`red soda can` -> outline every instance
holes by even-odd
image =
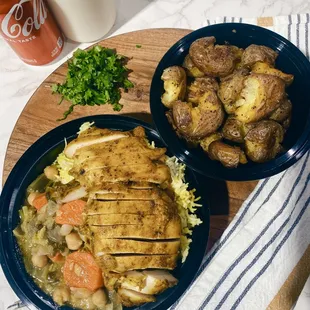
[[[0,33],[19,57],[27,64],[37,66],[46,64],[52,62],[62,51],[64,43],[64,38],[60,30],[46,4],[43,0],[0,0]]]

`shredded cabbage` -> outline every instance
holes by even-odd
[[[85,131],[92,127],[94,124],[94,122],[86,122],[84,123],[80,126],[78,133],[77,131],[77,134],[80,134]]]
[[[201,218],[200,220],[194,212],[197,210],[197,207],[201,207],[203,205],[196,203],[201,197],[195,197],[195,189],[189,190],[188,187],[188,183],[185,182],[185,170],[186,166],[180,163],[177,158],[174,156],[166,159],[166,163],[170,169],[171,173],[172,181],[172,187],[175,193],[175,197],[178,209],[178,212],[181,219],[182,230],[181,243],[181,250],[182,262],[184,262],[188,255],[190,244],[192,240],[186,236],[188,235],[192,235],[192,229],[196,226],[202,223]]]
[[[59,181],[63,184],[66,184],[74,180],[74,178],[69,172],[72,168],[75,160],[68,158],[63,152],[59,154],[54,164],[55,164],[59,172],[59,176],[58,177]]]

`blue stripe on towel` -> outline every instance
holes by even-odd
[[[255,239],[251,244],[235,261],[227,270],[223,275],[203,302],[199,308],[199,309],[203,309],[206,305],[211,299],[214,295],[223,282],[229,275],[238,264],[253,248],[256,244],[266,232],[272,224],[281,214],[289,202],[291,198],[293,192],[303,175],[304,170],[306,166],[309,156],[310,153],[308,153],[299,173],[291,190],[282,207],[276,214],[267,224],[261,232]]]
[[[253,260],[248,265],[241,273],[231,286],[214,310],[219,310],[222,306],[228,297],[231,293],[237,286],[243,277],[252,267],[264,253],[268,248],[271,244],[272,245],[277,238],[282,232],[283,230],[291,219],[293,212],[295,211],[296,203],[293,209],[290,213],[290,214],[285,220],[278,230],[270,240],[268,243],[264,245],[264,246]],[[301,197],[306,189],[306,187],[304,187],[300,195]],[[307,179],[309,179],[310,175],[309,173]]]
[[[251,281],[240,296],[233,305],[231,309],[232,310],[236,309],[244,297],[248,292],[254,284],[267,269],[270,265],[275,257],[289,237],[297,225],[308,207],[310,203],[310,197],[309,197],[306,202],[295,221],[280,243],[275,250],[272,256],[271,257],[259,272]]]

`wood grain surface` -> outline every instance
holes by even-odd
[[[40,86],[33,95],[24,109],[17,122],[10,139],[6,155],[3,174],[3,183],[15,164],[28,147],[44,134],[62,123],[84,116],[100,114],[120,114],[132,116],[150,122],[152,121],[150,113],[149,98],[150,86],[153,74],[158,63],[166,51],[178,40],[190,32],[190,30],[172,29],[150,29],[124,34],[107,39],[99,43],[102,46],[116,49],[117,53],[127,56],[129,60],[127,66],[131,71],[129,78],[136,86],[128,92],[122,95],[121,103],[125,105],[121,112],[114,112],[110,105],[91,107],[77,107],[67,120],[62,122],[56,121],[68,107],[69,103],[65,101],[59,106],[60,95],[51,94],[51,84],[64,81],[67,70],[67,64],[65,63],[52,73]],[[238,210],[243,202],[253,190],[258,182],[227,182],[211,181],[210,188],[211,226],[209,248],[213,245],[215,241],[219,239],[223,232]],[[137,43],[142,48],[136,48]]]
[[[190,30],[180,29],[150,29],[125,34],[110,38],[99,43],[103,46],[116,49],[117,52],[130,58],[127,65],[131,71],[130,78],[136,86],[128,92],[122,95],[121,103],[125,106],[119,114],[132,116],[151,123],[152,121],[149,104],[149,93],[152,76],[159,61],[167,50],[178,40],[190,32]],[[60,97],[51,93],[51,84],[64,81],[67,70],[66,62],[52,73],[40,86],[33,95],[24,109],[17,122],[10,139],[5,159],[3,175],[3,183],[15,164],[28,147],[44,134],[62,123],[57,121],[70,104],[63,101],[62,105],[58,105]],[[224,182],[212,180],[209,185],[208,191],[209,195],[211,216],[210,223],[210,233],[208,249],[218,240],[245,200],[256,186],[257,182]],[[294,270],[268,308],[274,310],[289,310],[297,298],[306,279],[299,274],[305,274],[304,261],[309,262],[309,249]],[[100,114],[116,114],[109,105],[96,107],[77,107],[65,122],[84,116]],[[142,48],[136,48],[137,43]]]

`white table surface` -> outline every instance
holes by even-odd
[[[116,22],[109,36],[147,28],[158,28],[169,27],[195,29],[201,27],[206,19],[221,16],[250,17],[284,15],[310,12],[310,0],[116,0],[118,7],[118,14]],[[81,44],[67,43],[65,49],[55,64],[39,67],[33,67],[23,64],[1,37],[0,40],[0,122],[1,126],[0,135],[0,171],[2,171],[7,144],[14,126],[22,110],[35,90],[48,75],[69,57],[72,55],[73,50],[79,47],[85,48],[90,44]],[[0,267],[0,310],[4,310],[18,299],[9,286]],[[295,310],[303,310],[310,309],[309,287],[304,290],[301,302],[297,303]],[[0,174],[0,185],[2,183]]]

